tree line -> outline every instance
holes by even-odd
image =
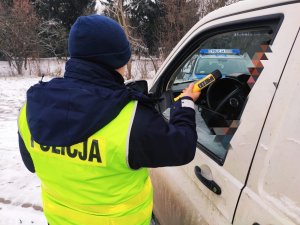
[[[23,66],[26,69],[28,59],[37,59],[45,57],[52,57],[65,58],[68,56],[67,49],[67,40],[69,31],[78,16],[97,13],[95,8],[96,4],[96,0],[74,0],[70,1],[64,0],[0,0],[0,60],[5,60],[21,74]],[[133,53],[139,57],[141,56],[161,58],[165,58],[177,43],[192,26],[204,16],[211,11],[231,3],[238,0],[98,0],[104,8],[102,13],[115,19],[123,26],[130,41]],[[128,70],[130,72],[130,63]]]

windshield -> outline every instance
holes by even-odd
[[[223,75],[227,75],[235,73],[238,73],[249,74],[248,68],[250,67],[249,63],[246,62],[245,58],[235,57],[237,58],[199,58],[195,67],[195,72],[193,72],[197,75],[198,74],[202,75],[203,74],[208,74],[217,69],[220,70]]]

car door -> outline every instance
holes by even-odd
[[[234,224],[258,224],[295,225],[300,223],[300,197],[299,193],[300,183],[300,177],[297,172],[300,168],[299,160],[300,156],[299,146],[300,134],[299,130],[300,124],[300,112],[299,101],[300,95],[299,91],[300,79],[299,74],[300,70],[299,55],[300,45],[300,15],[298,22],[298,32],[295,41],[279,83],[259,142],[247,182],[242,194],[237,208],[237,212],[234,220]],[[247,215],[250,207],[252,209],[251,214]]]
[[[224,76],[221,80],[212,85],[202,93],[200,98],[196,103],[196,116],[198,139],[198,145],[194,161],[182,167],[152,169],[151,174],[154,187],[154,211],[161,225],[216,224],[231,224],[233,220],[238,201],[248,175],[249,170],[265,120],[281,74],[285,65],[297,31],[295,27],[297,10],[290,3],[274,7],[270,6],[213,19],[203,24],[199,23],[194,29],[185,36],[169,57],[155,80],[154,86],[150,90],[154,96],[163,98],[157,106],[158,110],[168,119],[169,109],[175,96],[179,94],[190,82],[194,81],[192,74],[195,59],[200,57],[201,50],[218,49],[240,49],[239,57],[235,57],[236,66],[228,66],[229,55],[224,55],[223,59],[214,61],[215,65],[211,69],[219,69]],[[237,58],[244,58],[243,62],[237,62]]]

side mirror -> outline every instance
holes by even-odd
[[[133,81],[129,81],[125,82],[126,87],[127,87],[131,89],[135,90],[142,93],[146,95],[148,94],[148,85],[146,80],[137,80]]]

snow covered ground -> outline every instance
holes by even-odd
[[[20,109],[25,100],[26,90],[32,85],[38,82],[42,78],[35,76],[11,76],[10,70],[6,62],[0,62],[0,225],[30,225],[34,224],[41,225],[48,225],[42,211],[42,206],[40,194],[40,182],[35,174],[30,173],[23,164],[18,147],[17,122],[17,117]],[[155,71],[151,71],[151,67],[145,67],[143,63],[133,65],[135,79],[139,79],[137,70],[139,69],[137,65],[139,65],[145,68],[149,68],[149,73],[152,77]],[[46,81],[53,78],[46,76],[42,81]],[[48,67],[52,70],[55,65]],[[147,80],[151,82],[151,78]],[[59,63],[59,69],[61,66]]]
[[[29,76],[36,76],[44,74],[45,75],[58,76],[63,74],[65,69],[65,60],[59,60],[55,58],[42,58],[44,59],[34,60],[28,60],[26,69],[23,67],[22,75]],[[10,67],[7,61],[0,61],[0,76],[10,76],[17,75],[17,71],[14,67]]]
[[[41,79],[37,77],[0,77],[0,225],[18,225],[16,224],[30,225],[34,224],[41,225],[47,224],[46,220],[42,212],[40,193],[40,183],[35,174],[31,174],[24,166],[20,155],[18,149],[17,122],[18,113],[25,99],[26,90],[32,85]]]

